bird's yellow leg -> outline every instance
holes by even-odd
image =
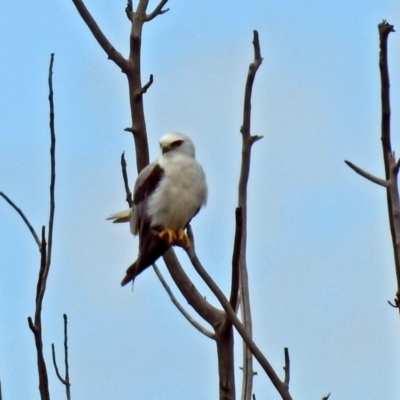
[[[179,229],[176,233],[177,239],[179,243],[183,248],[187,249],[191,246],[191,242],[188,236],[183,229]]]
[[[168,244],[172,245],[177,240],[177,236],[175,232],[171,229],[167,229],[169,228],[162,230],[158,235],[161,239],[165,240]]]

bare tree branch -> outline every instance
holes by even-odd
[[[290,363],[289,350],[288,348],[284,348],[284,357],[285,361],[284,368],[283,367],[285,374],[284,382],[287,388],[288,389],[289,389],[290,377]]]
[[[56,144],[56,140],[54,118],[54,97],[52,79],[54,59],[54,53],[52,53],[50,61],[48,81],[49,89],[49,99],[50,119],[49,124],[51,140],[50,149],[51,172],[50,181],[50,209],[49,214],[47,247],[46,270],[46,275],[44,279],[44,285],[46,284],[47,276],[50,267],[51,261],[52,252],[53,234],[54,218],[55,208],[55,190],[56,168],[55,150]]]
[[[153,82],[153,76],[154,75],[150,74],[149,81],[142,87],[140,91],[140,95],[141,95],[147,92],[147,91],[152,84]]]
[[[52,81],[53,66],[54,58],[54,54],[51,54],[49,73],[49,92],[50,114],[50,130],[51,142],[50,149],[51,167],[50,190],[50,201],[48,245],[46,241],[46,231],[44,225],[42,228],[40,247],[41,258],[36,294],[34,319],[28,316],[28,324],[34,336],[37,356],[37,360],[39,380],[39,389],[42,400],[50,400],[47,370],[43,352],[42,327],[41,315],[43,299],[45,293],[48,274],[51,263],[52,242],[55,206],[54,195],[55,197],[55,146],[54,111]]]
[[[66,385],[67,383],[67,381],[60,375],[59,370],[57,364],[56,358],[55,349],[54,343],[53,342],[51,346],[52,348],[52,355],[53,363],[55,370],[57,376],[60,381],[63,385]]]
[[[41,254],[40,267],[36,295],[35,309],[34,322],[31,317],[28,317],[28,324],[34,336],[37,357],[37,361],[39,380],[39,388],[41,400],[50,400],[47,369],[43,353],[42,328],[41,319],[42,302],[44,291],[42,291],[44,274],[46,269],[46,254],[47,256],[45,228],[43,225],[42,229],[41,244],[40,250]]]
[[[243,115],[243,122],[240,130],[242,134],[242,157],[238,191],[238,206],[242,211],[242,227],[240,253],[239,257],[240,273],[240,287],[241,309],[242,319],[246,330],[252,337],[252,324],[249,289],[246,255],[247,241],[247,188],[250,170],[251,152],[251,147],[260,137],[251,135],[251,101],[253,84],[258,69],[262,62],[258,33],[254,30],[253,35],[254,59],[249,68],[246,81],[244,98]],[[252,355],[247,346],[243,345],[243,371],[242,400],[246,400],[251,399],[253,379],[253,372]]]
[[[397,282],[397,291],[395,300],[395,304],[398,305],[400,301],[400,203],[398,185],[398,163],[392,150],[390,131],[390,87],[388,63],[387,50],[388,35],[394,31],[394,27],[385,20],[378,25],[380,44],[379,64],[381,80],[381,101],[382,107],[381,130],[381,137],[385,170],[385,178],[388,183],[387,200],[389,220],[395,263]]]
[[[242,238],[243,228],[242,209],[239,207],[237,207],[235,213],[235,219],[236,225],[234,242],[234,246],[232,258],[232,279],[231,284],[230,303],[233,309],[236,311],[238,304],[239,295],[240,279],[240,264],[241,252]]]
[[[68,347],[67,324],[67,315],[63,313],[64,327],[64,351],[65,373],[65,378],[62,378],[59,372],[58,366],[57,366],[55,350],[54,344],[52,344],[52,354],[53,364],[58,378],[65,387],[66,389],[66,396],[67,400],[71,400],[70,387],[69,373],[68,352]]]
[[[328,395],[323,397],[322,400],[328,400],[331,394],[330,392]]]
[[[103,33],[90,13],[86,7],[82,0],[72,0],[79,13],[86,24],[99,44],[101,46],[108,56],[108,58],[115,62],[121,69],[125,73],[127,73],[129,69],[129,64],[127,60],[119,53],[109,41]]]
[[[21,217],[25,223],[35,240],[37,244],[39,249],[41,245],[40,240],[38,236],[33,227],[23,212],[5,193],[1,192],[0,191],[0,196],[4,198],[17,212]]]
[[[279,378],[274,370],[264,355],[255,343],[243,324],[240,321],[236,315],[229,302],[221,290],[206,271],[200,262],[192,247],[186,250],[186,251],[193,266],[216,297],[224,309],[228,317],[254,356],[260,364],[281,396],[283,400],[292,400],[292,398],[284,383]]]
[[[170,8],[163,10],[164,5],[169,1],[167,0],[161,0],[161,1],[154,11],[146,16],[146,20],[145,21],[147,22],[151,20],[157,16],[165,13],[170,10],[168,9]]]
[[[159,270],[156,264],[153,264],[153,268],[157,276],[170,298],[172,302],[186,319],[193,326],[200,332],[211,339],[215,340],[215,334],[211,332],[194,319],[184,308],[178,301],[167,283]]]
[[[355,165],[349,161],[345,160],[345,163],[358,174],[376,184],[377,184],[386,188],[388,187],[388,182],[369,173],[359,167]]]
[[[127,172],[127,164],[125,158],[125,153],[123,152],[121,156],[121,166],[123,178],[124,186],[126,194],[126,201],[127,201],[130,208],[134,205],[133,204],[132,194],[130,190]]]

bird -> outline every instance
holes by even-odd
[[[129,222],[132,234],[139,236],[139,252],[136,261],[126,270],[126,274],[121,283],[122,287],[134,280],[142,272],[150,266],[172,246],[176,245],[188,249],[192,244],[185,230],[192,219],[207,202],[208,191],[205,174],[201,166],[195,158],[195,147],[192,141],[187,135],[176,132],[169,132],[161,137],[159,141],[161,155],[139,173],[134,186],[133,195],[133,205],[130,209],[110,215],[107,219],[113,220],[114,223]]]

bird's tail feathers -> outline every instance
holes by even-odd
[[[115,223],[122,223],[129,222],[130,220],[131,210],[133,209],[129,209],[127,210],[126,210],[112,214],[105,219],[110,220],[112,220],[114,224]]]
[[[121,286],[124,286],[131,281],[132,281],[136,278],[137,272],[137,264],[135,261],[126,271],[126,275],[121,282]]]

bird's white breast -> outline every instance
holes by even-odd
[[[164,170],[164,175],[155,191],[148,199],[147,210],[152,226],[158,226],[175,230],[184,228],[201,206],[205,205],[207,197],[207,187],[204,173],[200,165],[194,158],[178,154],[173,157],[161,157],[159,160],[160,167]]]

